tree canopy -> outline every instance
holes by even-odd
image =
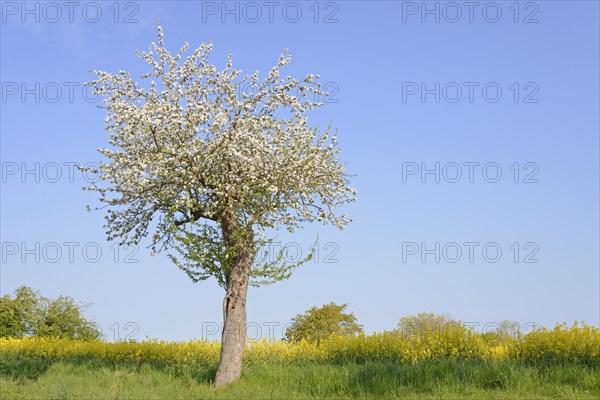
[[[0,298],[0,337],[22,337],[26,336],[45,337],[53,337],[86,340],[93,340],[101,338],[101,333],[95,324],[83,316],[83,310],[90,305],[79,304],[72,298],[68,296],[60,296],[56,299],[52,300],[42,296],[28,287],[22,286],[15,290],[14,299],[7,295]]]
[[[344,312],[348,304],[337,305],[336,303],[332,302],[319,307],[312,307],[304,313],[298,315],[292,319],[292,323],[287,329],[285,335],[287,340],[294,341],[299,341],[303,339],[309,341],[318,341],[332,334],[350,336],[363,333],[363,329],[362,325],[358,324],[357,320],[353,313]]]
[[[300,80],[281,74],[281,70],[292,60],[285,49],[274,67],[261,79],[258,71],[242,76],[242,71],[233,68],[231,53],[222,71],[208,61],[214,43],[202,44],[191,54],[183,58],[190,45],[186,43],[173,55],[165,48],[162,30],[159,25],[159,40],[146,52],[138,52],[138,56],[149,65],[150,71],[138,83],[125,70],[115,74],[95,70],[97,79],[89,83],[97,94],[105,96],[106,130],[110,132],[110,148],[98,149],[108,159],[98,169],[86,168],[100,175],[102,181],[87,188],[98,192],[107,209],[106,226],[108,239],[124,244],[137,244],[144,236],[150,236],[153,251],[168,250],[173,262],[195,281],[215,277],[224,288],[238,246],[224,236],[221,226],[224,219],[235,220],[235,235],[246,238],[257,248],[270,240],[263,235],[268,228],[284,228],[292,232],[311,221],[329,222],[341,229],[350,221],[346,216],[335,212],[337,208],[355,199],[355,190],[349,186],[344,164],[339,161],[336,134],[329,129],[322,133],[309,125],[307,112],[323,105],[318,100],[326,95],[318,81],[319,75],[310,74]],[[255,266],[250,274],[254,284],[269,283],[286,278],[297,264],[288,265],[284,257],[275,257],[276,261]]]
[[[402,317],[399,322],[397,327],[396,332],[407,337],[416,337],[429,334],[436,332],[441,332],[445,333],[462,326],[462,322],[457,320],[452,319],[449,315],[443,314],[438,314],[430,312],[424,312],[414,315],[410,315]]]

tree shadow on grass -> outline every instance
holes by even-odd
[[[515,372],[510,366],[500,365],[491,366],[481,362],[475,362],[465,363],[453,360],[438,360],[434,361],[424,361],[417,364],[409,365],[368,363],[359,366],[350,377],[350,384],[354,393],[359,396],[369,394],[373,395],[388,396],[405,391],[433,394],[437,392],[442,388],[452,388],[459,391],[468,388],[475,390],[502,390],[510,386],[515,381]]]
[[[20,381],[25,380],[36,380],[46,372],[54,362],[48,360],[20,358],[16,359],[8,359],[0,356],[0,376]]]
[[[211,384],[214,380],[218,366],[206,366],[200,365],[181,369],[168,365],[152,363],[143,363],[139,364],[131,362],[121,362],[117,363],[91,359],[54,361],[42,358],[6,357],[0,356],[0,377],[21,381],[28,380],[37,380],[51,368],[56,363],[61,363],[67,365],[92,369],[115,369],[126,368],[134,371],[143,366],[147,366],[159,372],[172,375],[179,378],[192,379],[199,384]]]
[[[184,372],[180,371],[175,371],[176,375],[182,375],[186,374],[193,379],[198,383],[211,384],[213,383],[216,375],[217,369],[216,365],[213,367],[201,367],[190,370]]]

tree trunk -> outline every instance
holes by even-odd
[[[246,303],[250,272],[254,257],[254,250],[252,244],[252,238],[244,237],[240,241],[240,237],[236,237],[231,224],[223,220],[222,225],[225,240],[232,246],[235,241],[236,255],[227,282],[226,293],[223,304],[224,322],[222,334],[220,360],[213,387],[219,388],[233,382],[241,376],[243,356],[246,339],[247,328],[246,311]]]

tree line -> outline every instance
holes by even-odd
[[[0,297],[0,337],[12,337],[17,338],[30,336],[39,337],[54,337],[85,340],[96,340],[101,338],[101,331],[95,323],[84,316],[84,310],[91,305],[76,302],[72,297],[62,295],[53,300],[45,297],[25,285],[15,289],[14,297],[7,295]]]
[[[91,305],[77,302],[71,297],[62,295],[53,300],[45,297],[27,286],[22,286],[15,290],[14,297],[7,295],[0,297],[0,337],[56,337],[83,340],[99,340],[103,335],[95,322],[85,317],[84,310]],[[363,325],[359,324],[354,313],[346,311],[349,304],[338,304],[331,302],[319,307],[315,306],[294,317],[285,332],[284,340],[317,342],[331,335],[352,336],[364,333]],[[445,332],[463,326],[463,322],[453,319],[449,315],[424,312],[402,317],[392,332],[411,338],[438,332]],[[485,338],[498,341],[506,340],[519,334],[519,325],[511,321],[502,321],[497,325],[497,329],[483,334]]]

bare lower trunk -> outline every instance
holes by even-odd
[[[219,366],[215,378],[214,387],[221,387],[233,382],[241,376],[243,356],[246,339],[247,326],[246,313],[246,301],[250,270],[252,265],[254,254],[250,240],[241,245],[238,241],[238,253],[232,267],[231,272],[227,280],[227,286],[223,306],[224,319]],[[228,236],[228,226],[223,225],[224,236]]]
[[[236,380],[241,376],[243,355],[244,351],[246,336],[246,299],[248,283],[247,277],[241,277],[240,281],[231,282],[224,299],[224,323],[222,335],[221,349],[219,366],[215,377],[214,386],[219,387],[226,385]]]

